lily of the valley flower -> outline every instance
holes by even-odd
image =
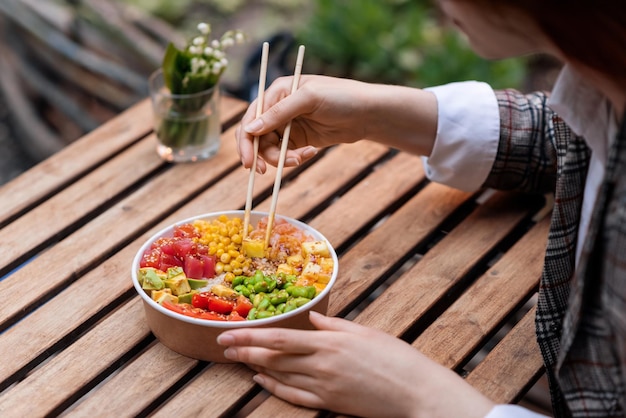
[[[165,53],[162,64],[163,78],[165,84],[172,96],[170,111],[173,117],[165,117],[161,120],[157,129],[157,135],[162,144],[173,149],[199,146],[206,141],[209,124],[206,108],[213,98],[219,97],[219,90],[215,88],[229,63],[226,57],[226,49],[245,40],[242,32],[233,30],[226,32],[220,39],[211,39],[211,26],[205,23],[200,23],[197,27],[199,34],[191,38],[182,50],[170,43]],[[179,115],[193,115],[193,120],[181,120]]]
[[[172,43],[168,47],[163,62],[163,70],[166,84],[173,94],[193,94],[211,88],[216,85],[229,63],[226,57],[226,50],[234,45],[242,43],[246,38],[240,30],[231,30],[224,33],[220,39],[211,39],[211,26],[203,22],[197,25],[198,35],[191,38],[183,50],[179,50]]]

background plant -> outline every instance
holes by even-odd
[[[307,46],[307,63],[309,70],[313,65],[315,72],[383,83],[400,83],[420,87],[468,79],[475,79],[489,82],[495,87],[518,87],[525,75],[525,62],[521,59],[511,59],[499,61],[486,61],[472,52],[464,38],[457,30],[446,25],[432,2],[427,0],[362,0],[356,1],[316,0],[314,9],[308,21],[297,34],[299,41]]]

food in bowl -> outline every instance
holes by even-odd
[[[329,292],[337,275],[337,257],[331,245],[320,233],[302,222],[287,217],[276,217],[267,248],[263,241],[267,224],[267,214],[252,211],[247,239],[243,238],[243,211],[229,211],[203,215],[180,222],[157,233],[142,246],[134,259],[132,269],[133,283],[143,300],[148,324],[155,335],[168,347],[185,355],[204,360],[224,362],[222,348],[216,345],[215,339],[219,333],[228,328],[278,326],[297,328],[311,328],[307,312],[312,309],[326,314]]]
[[[291,311],[309,302],[323,290],[330,281],[334,264],[328,245],[325,241],[317,240],[309,234],[283,219],[278,219],[274,224],[267,249],[259,236],[264,236],[267,225],[265,217],[259,221],[256,229],[250,226],[247,234],[243,233],[243,223],[241,218],[223,214],[213,220],[199,219],[173,227],[173,236],[157,238],[141,257],[138,279],[143,289],[150,294],[151,298],[164,307],[180,314],[202,319],[232,321],[261,319]],[[249,235],[249,239],[243,239],[243,235]]]

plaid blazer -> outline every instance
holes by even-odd
[[[537,340],[542,353],[550,386],[554,413],[558,417],[626,417],[626,123],[622,126],[609,151],[605,177],[594,210],[578,267],[575,272],[575,250],[585,181],[591,153],[583,138],[576,136],[547,105],[547,93],[522,94],[513,90],[496,91],[500,110],[501,128],[497,157],[485,186],[499,189],[546,193],[553,192],[555,200],[540,286],[536,318]]]

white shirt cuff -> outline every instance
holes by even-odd
[[[484,418],[545,418],[546,416],[534,412],[519,406],[515,405],[496,405]]]
[[[474,81],[465,81],[425,89],[435,94],[438,102],[438,120],[437,135],[431,155],[423,158],[426,175],[430,180],[466,191],[474,191],[480,188],[486,179],[493,165],[496,155],[499,141],[500,121],[497,99],[492,88],[486,83]]]

